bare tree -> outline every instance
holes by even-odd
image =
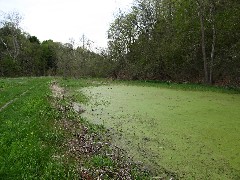
[[[18,37],[20,28],[20,23],[22,20],[22,16],[17,12],[11,12],[9,13],[3,13],[3,20],[0,22],[1,26],[1,27],[5,27],[9,29],[9,33],[8,35],[9,39],[5,39],[0,36],[0,40],[6,49],[8,54],[15,62],[20,52],[20,45],[18,41]]]

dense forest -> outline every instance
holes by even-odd
[[[237,0],[145,0],[136,0],[130,12],[126,13],[120,13],[111,26],[109,32],[109,49],[111,57],[117,62],[116,75],[123,78],[140,79],[154,79],[180,81],[202,82],[209,83],[231,83],[229,84],[239,83],[240,79],[240,20],[240,2]]]
[[[84,43],[80,46],[76,46],[73,41],[65,44],[48,40],[40,42],[37,37],[29,35],[20,28],[21,16],[17,13],[8,13],[2,18],[0,28],[0,76],[6,77],[25,76],[38,76],[55,75],[75,77],[91,76],[92,77],[109,77],[121,79],[174,81],[177,82],[190,82],[223,85],[230,85],[239,86],[240,82],[240,4],[239,0],[135,0],[130,10],[126,12],[119,11],[114,20],[111,24],[108,31],[108,48],[97,53],[89,50]]]

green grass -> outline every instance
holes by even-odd
[[[98,168],[99,167],[113,167],[114,165],[114,163],[109,157],[100,155],[96,155],[92,157],[89,162],[91,168],[91,166],[93,166]]]
[[[91,100],[87,107],[87,112],[83,115],[96,124],[102,124],[108,128],[112,128],[114,133],[115,143],[121,146],[132,156],[137,160],[143,161],[152,169],[158,171],[161,176],[165,170],[178,174],[178,177],[186,179],[236,179],[240,178],[240,156],[239,152],[240,142],[240,96],[238,90],[228,90],[224,88],[200,86],[201,85],[188,85],[166,84],[135,82],[118,82],[113,82],[115,83],[102,86],[94,87],[93,83],[91,87],[81,89]],[[78,80],[72,80],[73,85]]]
[[[123,84],[130,85],[134,85],[148,87],[155,87],[179,90],[190,91],[204,91],[217,92],[231,94],[240,94],[240,87],[230,86],[223,87],[219,86],[210,85],[200,84],[196,84],[185,82],[187,83],[181,83],[167,82],[150,80],[142,81],[126,81],[118,80],[113,82]]]
[[[54,124],[59,115],[51,106],[48,98],[51,94],[49,87],[50,78],[20,78],[18,79],[1,79],[1,105],[16,97],[24,91],[29,90],[29,91],[0,112],[0,179],[64,179],[74,177],[74,172],[70,167],[66,167],[64,160],[61,156],[61,150],[59,146],[63,141],[63,134]]]
[[[6,79],[0,79],[0,107],[3,106],[3,105],[16,97],[17,97],[24,92],[35,86],[37,82],[36,82],[34,78],[15,78],[13,79],[10,78]]]

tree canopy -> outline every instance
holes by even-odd
[[[21,16],[17,13],[10,13],[5,15],[1,21],[0,28],[0,76],[5,77],[28,76],[37,76],[56,75],[80,77],[81,76],[91,76],[106,77],[108,71],[104,69],[108,63],[107,62],[104,57],[104,54],[98,54],[94,52],[87,49],[88,45],[89,45],[88,41],[83,42],[83,46],[74,47],[74,42],[70,42],[65,44],[51,40],[46,40],[42,42],[35,36],[33,36],[25,32],[20,28],[20,24]]]
[[[109,50],[111,58],[116,64],[118,78],[137,79],[154,79],[163,80],[199,82],[212,83],[222,83],[239,84],[240,78],[240,59],[239,54],[240,24],[238,19],[240,18],[240,3],[234,0],[228,1],[198,0],[135,0],[130,12],[124,13],[120,12],[109,28]]]
[[[10,13],[6,15],[1,22],[0,29],[0,76],[35,76],[56,75],[76,77],[88,76],[101,77],[110,77],[122,79],[157,80],[165,81],[188,82],[212,84],[225,85],[235,85],[239,86],[240,82],[240,9],[240,2],[235,0],[135,0],[130,10],[126,12],[119,11],[114,20],[111,24],[108,31],[108,48],[102,50],[98,53],[91,51],[88,47],[85,36],[83,34],[81,46],[76,46],[74,41],[65,44],[48,40],[40,42],[38,38],[25,32],[20,28],[21,16],[17,13]]]

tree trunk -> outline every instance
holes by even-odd
[[[209,83],[212,84],[213,82],[213,74],[214,58],[215,51],[216,37],[215,21],[214,16],[214,8],[215,10],[214,4],[212,4],[210,12],[211,19],[212,25],[212,46],[211,55],[210,70],[209,79]]]
[[[198,1],[197,2],[199,6],[199,15],[200,19],[201,31],[201,39],[202,47],[202,51],[204,66],[204,82],[207,84],[209,80],[208,75],[208,66],[206,54],[205,38],[205,33],[204,18],[204,6],[202,2]]]

